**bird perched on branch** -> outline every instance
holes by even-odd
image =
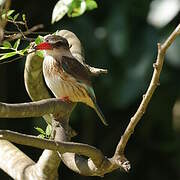
[[[97,104],[95,94],[90,80],[91,76],[89,69],[75,58],[71,55],[70,46],[67,40],[61,36],[55,35],[49,35],[45,37],[45,41],[36,46],[34,50],[45,50],[43,65],[43,72],[46,84],[56,97],[66,101],[77,102],[81,102],[86,104],[94,109],[104,124],[107,125],[105,118],[98,105]]]

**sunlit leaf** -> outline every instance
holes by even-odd
[[[59,0],[56,4],[53,10],[52,17],[52,24],[55,22],[59,21],[68,11],[70,4],[74,1],[72,0]]]
[[[3,41],[3,46],[7,48],[12,48],[12,46],[9,41]]]
[[[45,135],[43,134],[39,134],[37,137],[44,139],[45,137]]]
[[[51,135],[52,129],[52,127],[49,123],[46,128],[46,135],[49,136]]]
[[[16,11],[14,10],[9,10],[7,13],[7,15],[8,17],[14,13]]]
[[[44,41],[44,38],[42,36],[38,36],[35,40],[35,44],[37,45]]]
[[[36,51],[36,55],[37,55],[42,58],[44,57],[44,55],[43,51]]]
[[[13,47],[14,49],[18,49],[20,43],[20,39],[18,39],[15,43]]]
[[[9,20],[9,17],[13,18],[11,16],[14,12],[16,10],[9,10],[8,12],[4,12],[1,17],[4,19],[7,17]]]
[[[18,18],[19,14],[18,12],[14,17],[13,19],[14,21]]]
[[[26,21],[26,15],[24,14],[22,14],[22,17],[23,21]]]
[[[86,0],[86,9],[88,10],[92,10],[98,7],[97,3],[95,2],[97,1],[91,0]]]
[[[12,16],[8,16],[8,19],[13,21],[13,17]]]
[[[43,135],[45,135],[45,134],[44,130],[38,127],[35,127],[36,130]]]
[[[86,8],[86,4],[85,0],[75,0],[77,1],[73,1],[73,2],[70,6],[68,12],[68,16],[71,17],[76,17],[81,15],[85,12]]]
[[[22,56],[24,56],[24,54],[23,50],[18,50],[20,51],[16,51],[16,53]]]
[[[0,49],[6,50],[4,49],[9,49],[9,47],[0,47]]]
[[[17,53],[15,52],[10,52],[8,53],[7,53],[0,57],[0,61],[1,60],[17,55]]]

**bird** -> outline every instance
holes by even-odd
[[[94,109],[97,114],[104,125],[108,125],[102,112],[97,103],[95,94],[92,85],[91,80],[91,76],[88,67],[77,60],[72,54],[70,50],[71,47],[68,42],[66,38],[58,35],[47,35],[44,39],[44,41],[34,47],[35,51],[40,50],[44,50],[43,71],[44,78],[46,83],[48,87],[52,92],[56,98],[67,101],[74,102],[80,102],[85,104],[89,106]]]

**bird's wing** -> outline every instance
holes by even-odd
[[[89,74],[89,70],[84,65],[80,63],[77,59],[66,56],[62,56],[61,63],[61,65],[64,71],[76,79],[77,81],[85,84],[91,86],[90,76]]]

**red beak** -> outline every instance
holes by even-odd
[[[35,50],[52,50],[52,47],[50,43],[46,42],[43,42],[34,47]]]

